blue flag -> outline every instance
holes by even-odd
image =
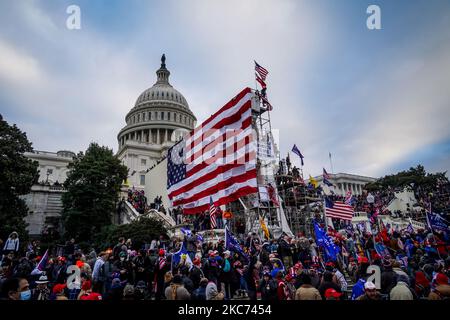
[[[318,246],[323,248],[326,254],[326,259],[329,260],[333,260],[333,261],[337,260],[337,255],[340,251],[339,247],[336,246],[330,236],[328,236],[324,230],[323,230],[315,221],[314,226],[316,237],[316,242]]]
[[[184,256],[186,260],[186,262],[190,264],[190,268],[192,268],[193,264],[192,261],[189,256],[188,253],[185,243],[186,242],[183,242],[181,248],[177,252],[172,255],[172,266],[178,266]]]
[[[181,232],[187,236],[190,236],[192,233],[190,229],[186,228],[182,227],[184,228],[181,228]]]
[[[246,258],[247,259],[249,259],[247,254],[245,253],[241,247],[239,242],[233,235],[229,230],[228,227],[225,230],[225,243],[226,249],[240,254]]]
[[[330,187],[333,186],[334,186],[330,181],[331,177],[330,176],[325,169],[324,167],[323,169],[323,183]]]
[[[301,161],[301,165],[303,166],[304,165],[303,158],[304,158],[300,151],[294,143],[293,149],[292,147],[292,152],[296,154],[300,157]]]
[[[414,229],[411,223],[412,222],[410,222],[407,227],[406,230],[408,233],[412,234],[414,233]]]
[[[386,258],[390,254],[387,248],[382,243],[378,242],[379,243],[375,243],[374,247],[376,251],[382,258]]]
[[[427,221],[428,225],[433,232],[436,231],[448,231],[449,224],[448,223],[441,215],[435,213],[429,212],[426,213]]]

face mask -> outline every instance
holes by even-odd
[[[126,259],[124,258],[120,258],[120,261],[124,261]]]
[[[31,291],[29,290],[25,291],[20,293],[20,299],[23,300],[30,300],[31,298]]]

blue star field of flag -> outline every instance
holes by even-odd
[[[169,188],[173,185],[185,179],[186,175],[186,170],[185,155],[184,151],[185,147],[185,142],[186,141],[182,140],[176,144],[168,150],[167,163],[167,169],[168,175],[167,184],[167,188]]]

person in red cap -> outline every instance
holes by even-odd
[[[193,261],[193,265],[191,270],[190,271],[189,277],[191,280],[194,286],[194,288],[198,288],[199,284],[200,286],[200,281],[203,277],[203,272],[201,269],[201,262],[200,258],[196,257],[195,257]]]
[[[100,293],[93,292],[88,293],[90,294],[84,295],[78,300],[86,300],[84,301],[92,300],[97,301],[102,300],[102,295],[98,294]]]
[[[82,283],[80,292],[77,299],[80,300],[81,300],[81,297],[88,295],[92,292],[92,284],[90,280],[86,280]]]
[[[450,297],[450,290],[449,279],[446,275],[442,273],[438,273],[435,280],[436,286],[436,288],[432,290],[428,296],[429,301],[430,300],[438,300],[449,299]]]
[[[342,292],[341,288],[338,284],[333,281],[333,276],[334,276],[332,271],[325,271],[323,274],[321,283],[318,289],[323,300],[327,299],[326,295],[326,291],[330,289],[332,289],[338,292]]]
[[[67,300],[69,299],[65,296],[65,292],[66,284],[57,284],[53,287],[52,291],[55,296],[55,300]]]
[[[163,297],[164,293],[164,282],[165,284],[164,278],[165,274],[170,270],[170,263],[167,262],[166,258],[166,254],[165,250],[161,248],[158,253],[158,258],[156,262],[155,273],[156,283],[156,287],[155,300],[159,300]]]
[[[344,293],[339,292],[331,287],[324,292],[324,296],[325,300],[340,300],[340,299],[343,294]]]

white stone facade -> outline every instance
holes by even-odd
[[[70,151],[46,152],[48,151],[35,151],[31,153],[29,152],[25,153],[25,156],[32,160],[36,160],[39,164],[38,168],[39,174],[38,182],[43,184],[48,182],[51,186],[52,184],[57,183],[63,184],[67,177],[68,166],[72,161],[75,154]]]
[[[340,173],[336,174],[330,174],[330,182],[334,184],[334,187],[329,187],[323,183],[323,176],[319,176],[315,178],[324,190],[326,194],[329,194],[331,190],[336,194],[345,196],[348,190],[351,190],[353,195],[361,195],[365,184],[376,181],[378,179],[371,177],[363,176],[345,173]]]
[[[39,173],[38,184],[33,185],[30,193],[22,197],[25,201],[30,211],[25,219],[28,224],[28,231],[31,236],[39,236],[46,226],[53,226],[48,222],[48,218],[59,218],[62,210],[61,196],[65,192],[61,185],[64,183],[67,178],[68,168],[69,164],[73,161],[74,153],[70,151],[46,152],[48,151],[35,151],[24,155],[30,159],[37,161]]]

